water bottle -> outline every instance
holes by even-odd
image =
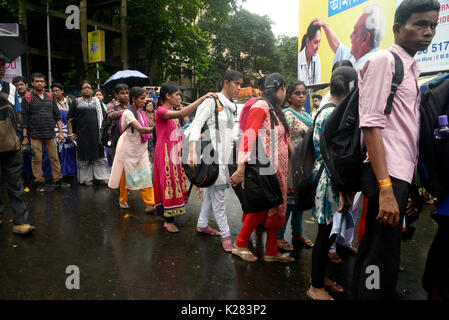
[[[438,117],[439,128],[435,129],[434,134],[435,138],[438,140],[449,139],[449,128],[448,123],[449,125],[448,117],[447,115],[443,115]]]

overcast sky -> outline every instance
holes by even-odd
[[[299,0],[246,0],[242,5],[246,10],[259,15],[268,15],[274,23],[271,28],[276,36],[283,34],[289,36],[298,36],[298,10]],[[243,0],[239,0],[240,4]]]

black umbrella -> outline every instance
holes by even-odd
[[[4,60],[7,64],[23,54],[29,49],[26,44],[20,37],[16,36],[0,36],[0,58]]]
[[[124,70],[116,73],[112,76],[104,83],[104,87],[111,89],[113,89],[116,84],[123,83],[127,84],[130,88],[136,86],[142,87],[151,84],[150,80],[147,76],[140,72],[135,70]]]

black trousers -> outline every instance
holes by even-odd
[[[449,300],[449,259],[448,255],[449,233],[449,216],[438,215],[434,217],[438,224],[438,230],[433,241],[428,253],[425,270],[422,281],[423,287],[428,293],[428,300],[439,299]]]
[[[326,267],[328,259],[328,254],[329,250],[336,239],[336,233],[331,238],[330,235],[332,228],[332,224],[328,225],[322,224],[318,224],[318,232],[314,247],[312,253],[312,270],[311,272],[312,286],[316,288],[324,288],[324,280],[326,272]]]
[[[22,197],[23,189],[22,175],[23,159],[23,154],[19,151],[14,153],[6,155],[0,155],[0,166],[2,185],[6,188],[10,204],[13,210],[13,224],[16,225],[27,224],[28,211]],[[0,217],[3,215],[5,208],[0,196]]]
[[[404,181],[398,179],[392,178],[393,188],[394,194],[399,208],[400,216],[399,222],[396,227],[386,226],[379,223],[376,219],[379,212],[379,193],[377,181],[371,165],[367,165],[362,174],[362,179],[363,191],[368,200],[368,206],[367,210],[365,232],[360,244],[353,272],[352,291],[354,299],[370,300],[393,299],[399,271],[400,259],[400,250],[403,220],[410,189],[410,184]],[[373,277],[378,277],[378,282],[379,286],[371,286]]]

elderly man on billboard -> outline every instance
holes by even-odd
[[[363,13],[358,20],[354,27],[354,29],[350,36],[351,40],[351,48],[346,47],[339,39],[335,33],[325,21],[319,17],[312,20],[313,24],[318,25],[324,29],[330,47],[336,53],[333,63],[342,60],[350,60],[358,73],[366,61],[377,51],[380,44],[383,39],[385,32],[385,13],[382,7],[378,4],[373,4],[364,8]]]

